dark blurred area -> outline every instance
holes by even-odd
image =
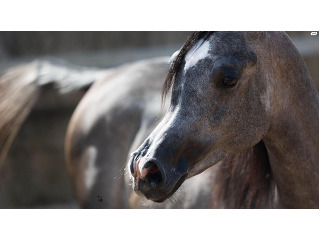
[[[31,55],[42,55],[73,52],[83,52],[110,49],[115,49],[132,48],[152,46],[159,46],[171,44],[177,44],[184,41],[189,34],[189,32],[2,32],[0,38],[6,54],[10,57],[19,57]]]
[[[48,56],[52,56],[66,60],[72,63],[86,66],[107,67],[116,66],[123,63],[153,57],[171,55],[172,51],[176,51],[191,32],[0,32],[0,63],[5,65],[10,64],[14,64],[20,60],[27,61],[39,57]]]
[[[8,156],[0,170],[0,208],[77,208],[72,191],[64,160],[64,139],[69,120],[77,104],[85,93],[86,89],[81,89],[77,92],[64,96],[59,96],[52,86],[46,86],[42,92],[33,110],[24,123],[13,143]],[[106,68],[113,67],[125,63],[158,56],[170,56],[183,44],[190,32],[0,32],[0,71],[17,64],[29,62],[35,59],[48,56],[65,60],[76,65]],[[319,89],[319,35],[313,35],[309,32],[287,32],[304,58],[312,78]]]

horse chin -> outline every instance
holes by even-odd
[[[186,173],[177,181],[175,185],[170,191],[168,194],[162,194],[165,195],[159,198],[157,197],[159,196],[154,196],[147,194],[144,196],[148,199],[154,201],[152,202],[161,203],[163,202],[172,196],[179,188],[187,178],[188,174],[189,173]]]
[[[216,163],[212,164],[211,164],[207,166],[208,165],[195,165],[191,170],[190,168],[189,173],[187,179],[189,179],[199,174],[200,174],[209,168],[216,164]]]
[[[224,153],[218,153],[220,154],[214,153],[213,153],[206,155],[203,159],[196,161],[199,163],[196,163],[193,167],[188,170],[188,174],[187,179],[188,179],[202,173],[203,172],[209,168],[212,167],[220,162],[228,156],[228,154]]]

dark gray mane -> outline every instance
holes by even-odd
[[[162,99],[164,100],[167,94],[172,86],[174,82],[174,77],[176,73],[179,69],[182,63],[184,58],[190,49],[201,39],[209,37],[213,32],[201,31],[197,31],[199,32],[193,32],[187,39],[184,45],[183,45],[176,58],[172,63],[170,67],[163,86],[162,95]]]

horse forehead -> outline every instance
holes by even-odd
[[[189,69],[194,66],[201,60],[209,57],[211,55],[209,54],[210,48],[210,42],[207,40],[203,41],[200,41],[193,46],[187,54],[185,58],[185,63],[184,70],[185,72]]]
[[[216,33],[211,36],[205,40],[201,40],[198,42],[190,49],[185,58],[185,62],[184,71],[185,73],[191,68],[196,65],[200,61],[207,58],[211,58],[221,56],[234,56],[232,57],[243,55],[247,55],[247,53],[251,51],[247,43],[246,38],[244,33],[240,32],[222,32],[220,33]],[[242,58],[238,60],[243,60]]]

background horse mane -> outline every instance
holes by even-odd
[[[102,70],[94,68],[80,67],[67,63],[65,61],[54,59],[43,59],[41,60],[36,60],[30,63],[14,66],[4,71],[0,76],[0,151],[0,167],[6,157],[14,138],[35,104],[41,91],[43,86],[50,84],[54,84],[55,88],[61,94],[67,94],[83,88],[87,88],[94,82],[104,76],[108,70]]]
[[[29,113],[38,94],[38,89],[33,83],[32,78],[36,79],[35,75],[30,74],[28,79],[28,77],[25,64],[9,70],[4,75],[0,77],[0,117],[1,115],[0,124],[0,166],[6,156],[10,146],[17,132]]]

